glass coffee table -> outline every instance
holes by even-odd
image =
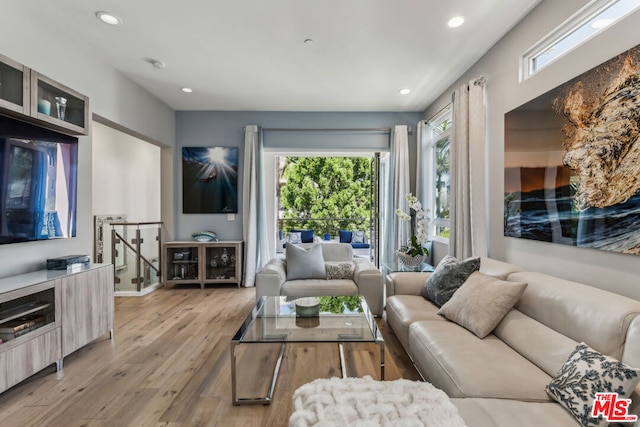
[[[234,405],[247,404],[270,404],[273,394],[286,343],[338,343],[342,376],[347,377],[342,343],[377,343],[380,348],[380,379],[384,380],[384,341],[373,316],[363,296],[333,296],[317,297],[320,301],[320,311],[317,316],[303,317],[296,315],[295,300],[280,296],[269,296],[260,298],[232,339],[230,345],[232,385],[232,399]],[[236,348],[243,344],[266,344],[281,343],[280,349],[267,394],[263,397],[238,397],[236,378]]]

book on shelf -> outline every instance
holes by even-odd
[[[0,324],[0,339],[5,341],[16,338],[42,326],[46,323],[46,317],[42,315],[33,317],[16,319]]]

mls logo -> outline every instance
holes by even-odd
[[[631,402],[631,399],[618,399],[618,393],[596,393],[595,399],[593,405],[591,416],[596,419],[600,415],[604,416],[605,420],[611,422],[633,422],[637,421],[638,417],[637,415],[628,415],[628,408]]]

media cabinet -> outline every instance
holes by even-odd
[[[43,270],[0,279],[0,330],[6,330],[9,323],[13,320],[27,318],[38,318],[38,324],[16,337],[0,343],[0,392],[4,391],[43,369],[55,363],[57,371],[62,369],[64,357],[108,332],[113,338],[114,312],[114,292],[113,269],[112,264],[92,264],[76,270]]]

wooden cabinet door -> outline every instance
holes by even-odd
[[[64,277],[61,281],[62,295],[62,355],[64,357],[102,335],[113,330],[114,302],[113,267],[109,265],[104,267]]]
[[[5,361],[7,370],[5,384],[6,389],[22,381],[26,378],[55,363],[59,359],[60,349],[58,338],[58,330],[54,329],[48,332],[28,341],[23,344],[10,349],[3,354]]]

